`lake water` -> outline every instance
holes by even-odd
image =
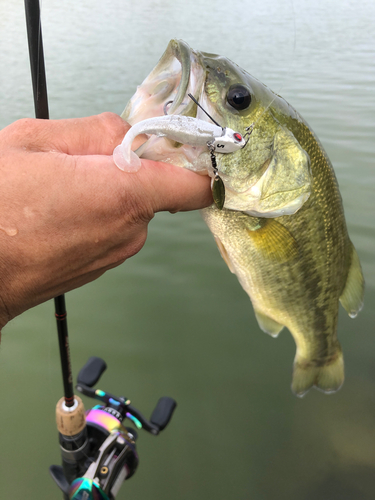
[[[365,308],[354,321],[340,311],[339,336],[345,354],[346,382],[338,394],[327,396],[312,390],[302,401],[291,394],[290,387],[294,342],[286,330],[276,341],[259,331],[248,297],[222,261],[212,237],[197,213],[159,214],[151,223],[147,244],[141,253],[94,283],[67,295],[73,369],[75,374],[91,355],[100,355],[109,365],[99,386],[116,394],[125,394],[148,416],[160,395],[171,395],[179,404],[170,427],[157,438],[141,433],[138,446],[141,460],[137,474],[121,489],[118,499],[149,500],[251,500],[373,500],[375,481],[375,261],[375,167],[375,3],[371,0],[309,0],[197,1],[170,0],[104,1],[44,0],[41,9],[51,118],[77,117],[108,111],[120,113],[137,86],[156,63],[171,38],[182,38],[194,48],[227,56],[288,100],[306,119],[322,141],[334,165],[341,188],[349,232],[359,254],[367,282]],[[61,394],[61,379],[52,302],[24,313],[4,329],[0,358],[0,498],[36,500],[62,498],[48,474],[48,466],[60,460],[54,420],[54,407]],[[34,113],[23,7],[22,2],[0,0],[0,127]]]

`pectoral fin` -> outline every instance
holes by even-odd
[[[340,302],[351,318],[355,318],[363,306],[364,284],[364,280],[358,255],[353,245],[352,246],[352,260],[344,290],[340,298]]]
[[[294,237],[287,228],[274,219],[264,219],[261,226],[257,229],[247,229],[248,234],[257,250],[264,256],[270,259],[281,263],[295,259],[299,255],[298,244]]]
[[[259,326],[261,330],[270,335],[276,338],[280,332],[284,327],[285,326],[277,322],[268,316],[255,309],[254,308],[255,315],[257,319]]]

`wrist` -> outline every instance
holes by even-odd
[[[8,309],[5,304],[1,296],[0,297],[0,340],[1,338],[1,331],[4,326],[8,323],[10,319],[10,315]]]
[[[9,322],[11,318],[9,309],[4,298],[4,293],[6,297],[9,291],[6,281],[6,277],[4,280],[4,275],[6,275],[5,267],[0,266],[2,278],[1,276],[0,281],[0,292],[1,290],[0,299],[0,340],[1,338],[1,331],[4,326]]]

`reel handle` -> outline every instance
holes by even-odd
[[[167,426],[171,419],[174,411],[177,405],[176,401],[169,397],[163,397],[159,399],[159,400],[150,418],[150,422],[158,427],[161,432],[166,426]]]
[[[98,357],[91,357],[83,367],[78,374],[76,387],[78,391],[87,396],[101,401],[111,408],[115,409],[121,415],[122,419],[126,417],[132,419],[136,426],[156,435],[166,427],[170,421],[177,405],[176,401],[169,397],[164,397],[160,398],[151,416],[150,420],[147,420],[136,408],[132,406],[127,398],[114,396],[110,393],[100,390],[96,390],[92,387],[97,383],[107,366],[104,360]]]
[[[77,379],[77,383],[86,385],[89,387],[93,387],[99,380],[104,371],[106,370],[107,366],[104,360],[98,357],[90,357],[86,363],[81,369],[78,375]]]

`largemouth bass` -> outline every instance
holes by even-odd
[[[139,87],[121,116],[132,125],[159,116],[184,116],[215,123],[238,132],[248,139],[245,146],[230,154],[215,153],[217,173],[214,169],[207,145],[188,145],[177,139],[152,135],[137,151],[138,156],[172,163],[212,177],[219,175],[225,187],[225,199],[222,211],[215,205],[201,211],[203,218],[213,234],[223,259],[250,297],[260,328],[275,338],[285,326],[291,332],[296,344],[292,384],[293,393],[302,396],[313,386],[327,393],[338,391],[344,380],[343,354],[337,337],[337,328],[339,301],[351,317],[355,317],[363,304],[364,282],[360,264],[356,251],[348,236],[340,193],[331,162],[313,131],[298,113],[286,101],[225,57],[192,50],[185,42],[172,40],[155,68]],[[188,96],[189,92],[210,117]]]

